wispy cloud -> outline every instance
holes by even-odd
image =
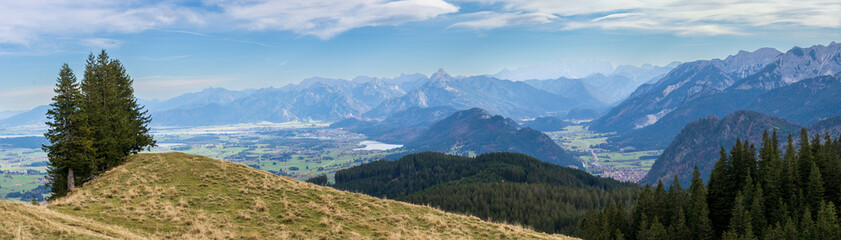
[[[0,43],[27,46],[44,39],[72,39],[87,46],[108,47],[120,47],[120,41],[90,37],[103,33],[137,33],[153,29],[208,37],[203,31],[222,33],[232,31],[287,31],[327,39],[352,29],[376,26],[396,26],[411,22],[427,21],[442,15],[455,16],[443,25],[452,28],[489,29],[511,26],[555,24],[548,26],[559,31],[592,28],[609,30],[622,29],[665,32],[680,35],[693,35],[750,34],[755,28],[785,26],[839,29],[841,25],[841,0],[771,0],[767,1],[745,0],[572,0],[565,1],[551,0],[291,0],[204,0],[196,4],[185,4],[181,1],[165,0],[161,1],[59,0],[0,0]],[[458,5],[468,3],[480,6],[478,12],[460,12]],[[257,42],[247,42],[251,44],[264,44]]]
[[[100,38],[85,38],[87,39],[82,39],[80,42],[81,45],[91,47],[103,49],[111,49],[119,47],[123,42],[119,40],[114,39]]]
[[[717,0],[705,1],[683,0],[578,0],[566,1],[544,0],[462,0],[466,2],[478,2],[501,5],[501,11],[516,13],[539,13],[559,16],[553,21],[562,24],[561,30],[570,30],[586,28],[596,28],[609,30],[624,29],[664,32],[680,35],[728,35],[749,34],[758,27],[768,27],[780,25],[821,28],[841,28],[841,2],[834,0],[815,0],[793,1],[777,0],[765,1],[743,0]]]
[[[379,0],[346,0],[342,1],[326,0],[256,0],[252,1],[216,1],[215,4],[221,8],[227,16],[243,21],[243,26],[252,30],[273,30],[290,31],[305,35],[312,35],[326,40],[338,34],[354,28],[373,26],[389,26],[398,25],[409,22],[426,20],[444,14],[457,12],[459,7],[441,0],[399,0],[395,1]]]
[[[551,23],[553,19],[557,19],[558,17],[551,14],[535,12],[518,12],[504,13],[488,11],[484,11],[475,13],[463,14],[462,16],[470,20],[459,22],[451,25],[449,28],[459,28],[484,29],[490,29],[511,26],[530,24],[534,24]]]
[[[9,0],[0,0],[0,43],[27,45],[46,36],[59,38],[98,33],[136,33],[158,26],[172,25],[178,22],[201,23],[201,17],[193,10],[167,2],[147,3],[132,1],[80,0],[29,0],[25,1]]]

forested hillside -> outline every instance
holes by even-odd
[[[432,151],[455,154],[466,156],[474,156],[478,154],[503,151],[508,152],[516,152],[526,154],[547,162],[563,166],[573,166],[583,170],[583,165],[580,160],[576,159],[559,146],[547,135],[539,131],[526,127],[522,127],[512,119],[497,115],[492,115],[487,111],[477,108],[457,112],[433,125],[428,129],[403,146],[408,150],[414,152]]]
[[[339,171],[335,174],[336,183],[334,188],[368,194],[374,196],[433,206],[444,210],[478,216],[483,219],[523,224],[544,232],[569,234],[575,232],[578,223],[589,209],[602,209],[612,202],[632,203],[639,190],[636,184],[620,182],[610,179],[593,176],[583,171],[547,163],[523,154],[509,153],[492,153],[471,157],[465,157],[429,152],[407,155],[396,161],[379,161]]]
[[[841,234],[838,218],[838,205],[841,201],[841,138],[832,138],[827,134],[817,134],[811,137],[803,128],[797,149],[794,144],[795,140],[789,134],[786,145],[782,150],[777,144],[781,141],[765,133],[758,151],[756,146],[739,140],[728,153],[721,147],[719,160],[712,171],[708,184],[704,185],[699,170],[695,168],[689,189],[683,189],[676,178],[667,191],[661,181],[655,189],[646,184],[631,212],[618,208],[610,208],[604,211],[590,213],[582,224],[582,236],[586,239],[837,239]]]

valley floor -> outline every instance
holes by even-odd
[[[631,150],[621,150],[617,151],[601,148],[598,146],[607,142],[607,138],[611,136],[611,133],[600,133],[589,131],[584,125],[576,125],[567,127],[563,131],[549,132],[545,133],[549,136],[560,146],[585,162],[586,171],[592,174],[616,179],[622,181],[636,182],[643,178],[651,168],[655,160],[664,151],[660,150],[637,151]]]

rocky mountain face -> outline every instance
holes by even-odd
[[[440,70],[431,76],[429,81],[420,87],[408,92],[405,96],[388,100],[366,113],[365,117],[380,118],[413,107],[450,106],[457,109],[466,109],[476,107],[482,108],[494,113],[517,118],[542,115],[548,112],[565,112],[581,104],[576,100],[556,95],[533,87],[523,82],[516,82],[485,76],[460,77],[456,78]]]
[[[567,153],[546,135],[539,131],[526,127],[524,128],[511,119],[496,115],[492,115],[487,111],[476,107],[468,110],[460,111],[438,122],[412,141],[403,146],[411,152],[432,151],[463,155],[473,155],[485,153],[502,151],[523,153],[548,162],[563,166],[573,166],[583,170],[582,163]]]
[[[770,49],[761,49],[753,52],[742,51],[723,60],[718,59],[697,61],[679,65],[655,83],[642,85],[638,88],[624,101],[601,118],[593,122],[591,129],[606,132],[610,131],[625,132],[645,127],[655,123],[663,117],[683,104],[699,98],[721,92],[735,83],[741,76],[751,74],[772,61],[768,56],[775,53]]]
[[[610,140],[616,145],[643,148],[661,148],[667,145],[685,124],[709,115],[724,116],[740,109],[753,109],[768,114],[787,114],[787,109],[797,112],[798,116],[803,118],[794,121],[807,125],[831,114],[840,105],[834,104],[812,104],[812,108],[791,109],[794,105],[783,102],[780,98],[790,98],[785,101],[807,104],[831,98],[833,86],[830,77],[818,79],[810,79],[836,70],[841,64],[841,57],[835,57],[841,49],[841,44],[833,43],[828,46],[816,46],[806,49],[795,48],[783,54],[779,54],[763,67],[757,67],[776,51],[761,49],[753,53],[741,52],[742,56],[735,55],[724,60],[700,61],[689,64],[700,66],[704,65],[703,71],[688,69],[689,65],[678,67],[656,84],[642,86],[627,100],[593,123],[591,129],[602,131],[617,131],[623,134]],[[738,61],[761,61],[752,64]],[[791,85],[796,82],[802,82],[802,85]],[[748,75],[742,79],[736,79],[742,75]],[[693,77],[678,77],[686,74]],[[779,88],[779,92],[768,92]],[[816,91],[812,94],[805,94],[809,91]],[[803,67],[784,67],[798,65]],[[749,72],[761,69],[754,73]]]

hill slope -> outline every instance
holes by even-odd
[[[253,169],[246,166],[203,157],[177,153],[162,154],[144,154],[132,156],[125,164],[109,171],[65,197],[51,204],[48,208],[63,214],[86,218],[97,222],[131,230],[135,234],[143,237],[184,239],[199,238],[227,238],[328,239],[377,238],[403,239],[407,238],[448,239],[474,238],[485,239],[505,238],[510,239],[562,239],[567,237],[557,235],[551,236],[513,226],[483,222],[476,218],[446,213],[432,208],[376,198],[315,185]],[[136,238],[125,235],[116,238]]]
[[[449,211],[466,213],[484,218],[514,222],[531,226],[540,231],[551,232],[572,233],[587,210],[605,207],[609,202],[622,201],[626,203],[635,202],[636,184],[619,182],[612,179],[597,177],[580,170],[558,166],[522,154],[512,153],[490,153],[471,158],[430,152],[408,155],[396,161],[377,161],[336,172],[336,188],[420,204],[428,204]]]
[[[58,238],[65,239],[111,239],[115,238],[130,239],[144,239],[146,238],[120,227],[98,223],[87,219],[56,212],[48,209],[42,206],[37,206],[0,200],[0,216],[2,216],[2,221],[0,221],[0,239],[54,239]]]
[[[721,119],[715,116],[709,116],[688,124],[658,158],[646,176],[640,182],[657,185],[658,180],[662,180],[667,186],[677,174],[682,183],[690,182],[693,167],[697,165],[703,179],[709,179],[709,175],[716,161],[718,161],[720,148],[723,147],[728,150],[734,145],[737,139],[746,140],[753,144],[758,145],[765,130],[777,129],[778,135],[782,140],[788,134],[799,130],[801,126],[783,119],[751,111],[738,111]]]
[[[529,128],[523,128],[511,119],[497,115],[493,116],[483,109],[475,108],[467,110],[460,111],[440,121],[425,131],[412,141],[403,146],[413,152],[432,151],[465,155],[471,155],[502,151],[523,153],[548,162],[563,166],[572,166],[583,169],[582,163],[574,158],[557,145],[551,138],[539,131]]]

